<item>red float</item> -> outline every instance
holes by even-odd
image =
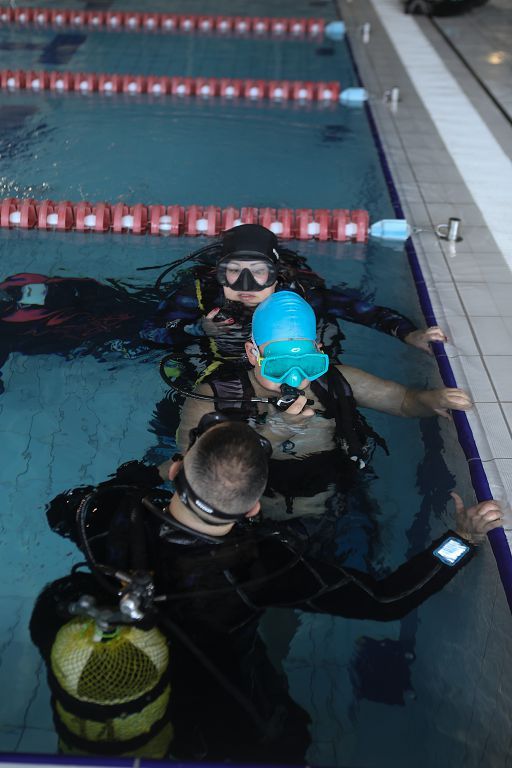
[[[194,80],[191,78],[171,77],[171,91],[173,95],[185,96],[189,96],[193,94],[194,88]]]
[[[18,200],[15,198],[7,198],[2,201],[0,208],[0,227],[5,228],[12,228],[13,224],[11,223],[10,218],[11,214],[17,210],[17,206]]]
[[[26,80],[24,71],[13,70],[3,70],[0,74],[0,81],[2,88],[13,90],[21,89],[26,86]]]
[[[161,14],[161,18],[160,25],[162,29],[168,32],[175,31],[178,29],[179,23],[179,19],[178,15],[174,14]]]
[[[283,36],[289,33],[289,20],[285,18],[273,18],[270,25],[271,33],[276,36]]]
[[[311,209],[297,209],[295,212],[295,234],[297,239],[304,240],[311,239],[312,235],[308,231],[308,227],[313,221],[313,213]]]
[[[216,23],[215,27],[217,32],[224,33],[228,33],[233,31],[234,21],[233,17],[225,16],[217,16],[216,19]]]
[[[116,12],[108,11],[105,15],[105,24],[107,28],[116,29],[120,29],[124,27],[125,21],[125,12]]]
[[[49,89],[49,77],[47,72],[43,71],[32,71],[27,73],[26,74],[25,83],[27,89],[30,89],[34,91],[45,90]]]
[[[279,236],[283,239],[290,239],[294,237],[295,227],[295,220],[294,211],[290,209],[281,209],[277,211],[277,220],[282,226],[282,231]]]
[[[243,97],[253,100],[259,100],[265,98],[267,93],[267,82],[260,80],[243,80]]]
[[[142,17],[142,25],[145,30],[151,31],[156,30],[160,28],[161,17],[160,14],[154,13],[145,13]]]
[[[323,20],[319,19],[312,19],[307,21],[307,35],[312,38],[319,37],[323,36],[324,32],[325,24]]]
[[[215,27],[215,18],[212,16],[199,16],[196,23],[197,29],[201,32],[207,33],[213,31]]]
[[[305,19],[292,18],[288,20],[288,26],[289,34],[295,37],[304,37],[306,33],[307,27],[307,23]]]
[[[357,225],[357,232],[355,236],[356,242],[366,242],[368,238],[369,220],[369,215],[367,211],[361,209],[352,211],[351,216],[351,222]]]
[[[68,10],[56,9],[51,10],[46,18],[45,17],[44,11],[49,9],[41,9],[40,11],[36,10],[34,14],[34,20],[38,23],[49,23],[58,26],[68,26],[70,22],[70,13]],[[42,15],[42,19],[38,18]]]
[[[127,230],[127,226],[123,222],[124,217],[128,216],[130,213],[128,206],[122,203],[118,203],[112,207],[112,228],[115,233],[121,233]]]
[[[197,21],[197,17],[190,15],[180,15],[178,18],[179,30],[182,32],[193,32],[196,28]]]
[[[98,91],[98,79],[96,74],[92,73],[76,73],[71,75],[73,86],[73,90],[84,93]]]
[[[34,9],[28,8],[14,8],[14,21],[23,24],[30,24],[33,20]]]
[[[35,201],[34,199],[26,199],[21,201],[21,205],[19,205],[18,209],[20,213],[20,222],[19,226],[25,229],[33,228],[37,222],[37,215]]]
[[[90,227],[86,225],[85,218],[91,214],[92,210],[91,204],[87,201],[83,201],[74,206],[75,229],[82,232],[88,230]]]
[[[99,11],[87,11],[85,22],[87,26],[94,28],[100,28],[106,25],[106,13]]]
[[[258,208],[244,207],[241,210],[240,214],[241,223],[246,224],[258,224]]]
[[[96,221],[94,229],[95,232],[105,232],[110,230],[112,221],[110,205],[101,201],[94,206],[92,212],[96,217]]]
[[[233,207],[229,207],[222,210],[221,215],[222,216],[221,231],[226,231],[233,228],[240,219],[240,210]]]
[[[73,209],[72,204],[68,201],[63,201],[56,204],[54,212],[56,212],[58,217],[56,227],[57,231],[67,231],[73,228],[74,220]]]
[[[334,82],[319,82],[315,84],[315,99],[321,102],[337,102],[340,95],[340,86],[338,82],[332,81]]]
[[[152,235],[160,235],[160,218],[165,215],[165,206],[161,205],[152,205],[149,209],[150,214],[149,227],[149,233]]]
[[[171,79],[168,77],[161,77],[149,76],[146,81],[146,91],[148,94],[163,95],[171,93]]]
[[[125,76],[121,76],[121,89],[123,93],[139,94],[145,92],[146,88],[146,79],[142,76],[123,75]]]
[[[167,210],[167,214],[171,220],[171,227],[168,233],[172,236],[178,236],[182,234],[184,226],[184,217],[185,213],[183,207],[174,205],[176,206],[169,206]]]
[[[337,209],[332,211],[331,220],[331,236],[333,240],[340,242],[344,242],[347,240],[346,227],[349,221],[350,211],[346,209]]]
[[[105,93],[118,93],[122,92],[122,77],[119,75],[100,74],[97,79],[98,81],[98,91]]]
[[[331,228],[331,215],[329,210],[323,209],[316,209],[313,215],[314,221],[318,224],[319,228],[319,233],[313,236],[321,241],[325,241],[330,238]]]
[[[219,208],[215,206],[208,206],[204,211],[205,217],[207,221],[207,228],[205,234],[209,236],[214,236],[218,235],[220,231],[221,221],[221,212]]]
[[[270,29],[271,23],[269,18],[257,17],[252,18],[252,30],[254,34],[259,35],[267,35]]]
[[[185,213],[184,220],[185,218],[184,228],[185,234],[189,236],[197,236],[199,233],[197,226],[198,220],[203,218],[203,213],[202,209],[197,206],[191,206],[185,209]]]
[[[247,17],[235,17],[233,21],[233,25],[234,31],[238,34],[248,34],[251,30],[251,20]]]
[[[14,9],[9,7],[1,7],[0,12],[0,22],[5,24],[10,23],[14,20]]]
[[[242,88],[243,84],[242,80],[236,79],[226,79],[224,78],[219,81],[219,92],[220,96],[227,98],[240,98],[242,92]]]
[[[141,204],[137,204],[132,208],[130,208],[130,213],[133,217],[133,225],[132,230],[134,234],[144,234],[146,231],[148,223],[148,211],[147,207]]]
[[[71,91],[73,88],[73,75],[69,72],[63,72],[53,71],[49,73],[49,86],[50,90],[55,91]]]
[[[140,13],[125,12],[124,17],[124,28],[132,30],[139,30],[142,25],[142,14]]]
[[[37,211],[38,215],[37,225],[38,229],[49,229],[52,227],[48,222],[48,216],[54,213],[54,209],[55,203],[51,200],[44,200],[39,203]]]
[[[196,96],[210,97],[219,95],[219,80],[214,78],[196,78],[195,81],[194,91]]]
[[[284,101],[290,99],[290,81],[269,81],[267,87],[268,93],[268,97],[273,100],[278,101]]]
[[[88,16],[88,12],[82,11],[72,11],[70,15],[70,24],[74,26],[85,26],[87,22]]]
[[[272,229],[272,224],[277,222],[276,209],[272,208],[260,208],[259,211],[259,218],[258,223],[262,226],[268,229]]]
[[[308,102],[315,100],[315,84],[311,82],[305,82],[295,81],[292,85],[292,99],[297,101]]]

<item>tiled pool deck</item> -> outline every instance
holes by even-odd
[[[400,0],[343,0],[340,4],[363,81],[371,94],[371,107],[405,214],[411,225],[421,231],[412,236],[439,325],[445,329],[451,342],[445,347],[458,383],[470,392],[476,405],[468,417],[494,497],[507,503],[506,531],[512,543],[512,514],[509,506],[512,499],[512,161],[512,5],[506,0],[495,0],[463,16],[439,19],[405,15]],[[450,216],[462,219],[463,242],[449,243],[436,237],[433,226],[447,222]],[[401,90],[397,108],[383,100],[383,93],[396,85]],[[363,44],[358,30],[368,21],[371,25],[370,42]]]

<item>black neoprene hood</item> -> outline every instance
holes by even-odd
[[[277,265],[279,257],[277,249],[278,245],[277,237],[269,230],[261,225],[251,224],[245,224],[233,228],[224,233],[222,240],[222,249],[219,261],[222,261],[230,257],[237,257],[246,259],[251,258],[255,259],[260,258],[271,261],[275,265]]]

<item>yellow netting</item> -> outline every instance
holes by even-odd
[[[116,756],[123,757],[142,757],[156,759],[163,759],[168,755],[173,736],[173,729],[171,723],[166,723],[161,730],[144,745],[133,751],[123,752],[121,746],[118,754],[116,751]],[[69,745],[61,738],[59,741],[59,754],[85,755],[96,754],[75,748]]]
[[[77,618],[62,627],[57,634],[51,653],[51,667],[58,682],[65,691],[78,700],[106,704],[124,703],[135,699],[154,688],[167,668],[169,661],[167,641],[156,628],[146,632],[133,627],[120,627],[114,636],[106,642],[96,642],[97,633],[94,621]]]
[[[58,717],[68,730],[82,738],[92,742],[104,741],[111,742],[126,741],[149,731],[153,724],[163,717],[167,708],[170,696],[170,689],[168,685],[163,693],[154,701],[145,707],[139,712],[101,721],[80,718],[66,711],[60,702],[56,701],[55,708]]]

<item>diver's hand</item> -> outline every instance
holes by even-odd
[[[302,395],[301,395],[282,413],[288,416],[295,417],[304,417],[309,418],[315,415],[315,411],[311,407],[307,405],[307,397]]]
[[[452,491],[451,495],[455,504],[455,530],[461,537],[475,543],[480,540],[490,531],[502,525],[503,513],[498,501],[492,500],[485,501],[465,509],[464,504],[460,496],[456,493]]]
[[[425,352],[430,355],[434,355],[431,347],[431,342],[439,342],[446,343],[448,340],[446,335],[442,329],[438,326],[433,326],[426,329],[417,330],[409,333],[404,338],[404,342]]]
[[[407,390],[406,394],[403,401],[401,410],[403,415],[420,417],[437,415],[451,420],[450,410],[457,410],[466,411],[471,409],[473,405],[472,401],[469,395],[463,390],[455,388],[440,388],[432,390]]]
[[[242,327],[236,324],[234,319],[232,318],[216,322],[214,319],[219,312],[221,308],[217,307],[210,311],[206,316],[201,318],[201,323],[204,333],[208,336],[217,336],[222,334],[231,329],[239,329]]]

